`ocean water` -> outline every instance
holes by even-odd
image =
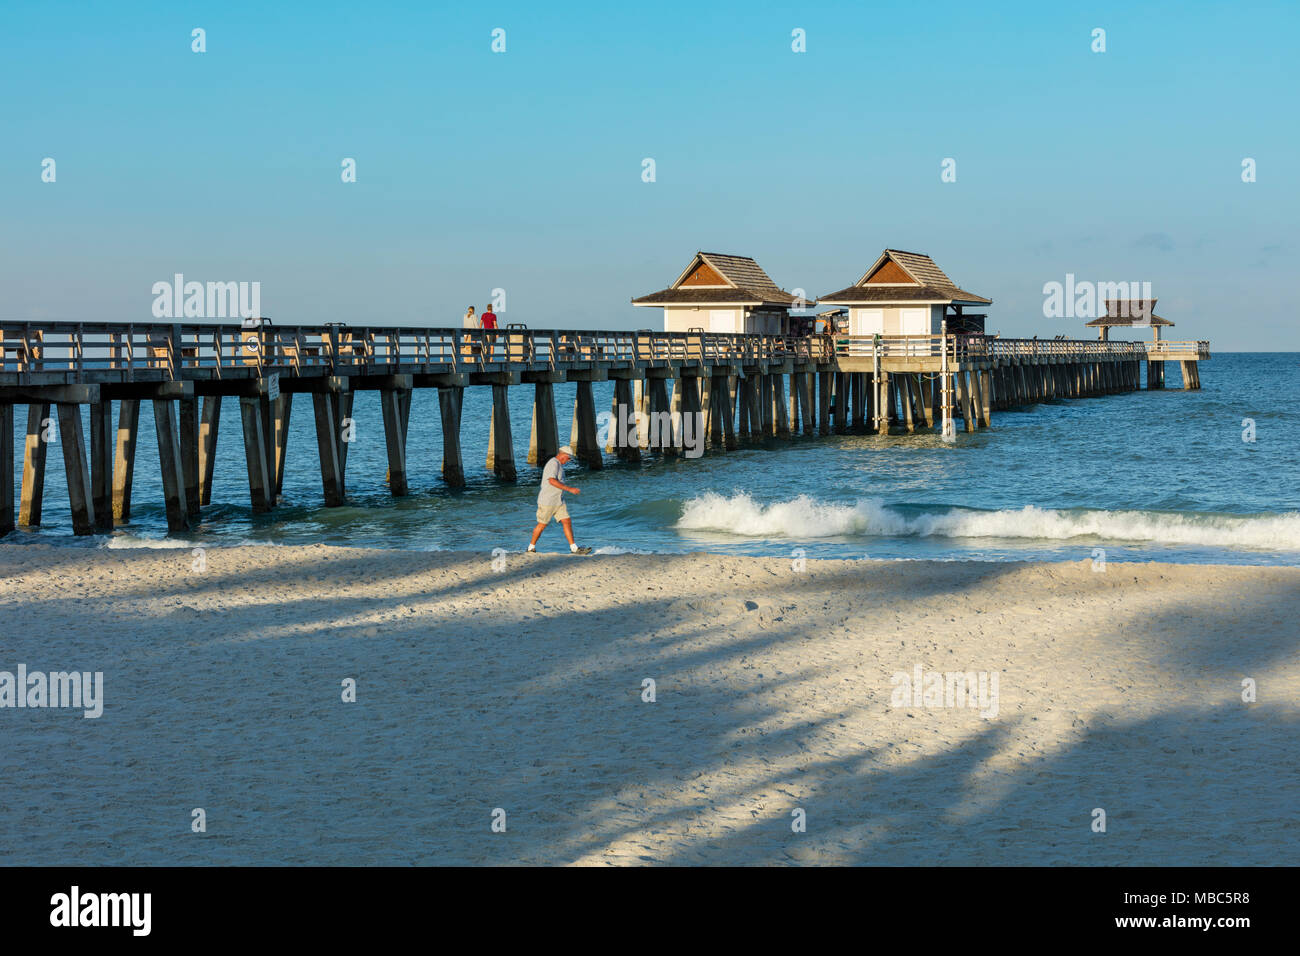
[[[567,479],[583,490],[569,505],[579,542],[603,551],[680,552],[702,550],[739,554],[878,559],[1079,560],[1103,548],[1107,559],[1300,565],[1300,421],[1291,402],[1300,385],[1300,353],[1219,354],[1201,366],[1202,390],[1183,392],[1176,365],[1169,368],[1166,390],[1050,403],[994,414],[994,426],[944,444],[936,434],[854,435],[772,440],[696,459],[652,459],[630,466],[608,457],[601,471],[570,465]],[[359,392],[353,412],[358,432],[349,452],[347,506],[323,508],[310,398],[295,398],[282,504],[269,517],[251,514],[237,402],[227,398],[223,409],[212,504],[192,531],[177,539],[166,535],[151,408],[142,404],[131,524],[106,537],[72,538],[61,451],[50,446],[43,525],[6,536],[5,543],[39,541],[77,547],[164,547],[317,543],[395,549],[522,550],[532,529],[540,468],[524,464],[531,416],[532,387],[511,388],[518,482],[500,482],[485,469],[491,390],[467,389],[462,434],[468,487],[451,491],[440,480],[441,436],[435,391],[415,392],[408,441],[409,496],[394,499],[385,483],[386,462],[378,392]],[[567,437],[573,406],[573,385],[555,387],[562,442]],[[545,552],[564,549],[562,531],[552,525],[538,547]],[[609,408],[613,384],[596,384],[597,409]],[[1255,441],[1242,441],[1246,418],[1254,421]]]

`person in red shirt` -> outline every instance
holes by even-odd
[[[492,306],[490,302],[481,315],[482,327],[485,331],[485,347],[490,361],[493,352],[495,335],[487,334],[485,330],[495,330],[498,328],[496,315],[492,310]]]

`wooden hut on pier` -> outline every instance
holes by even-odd
[[[664,308],[664,332],[684,332],[697,328],[712,333],[775,335],[793,334],[791,309],[808,305],[778,287],[752,257],[697,252],[689,265],[668,288],[631,300],[634,306]]]
[[[986,314],[965,312],[967,308],[991,305],[992,300],[960,289],[928,255],[887,248],[854,286],[820,297],[819,304],[845,306],[849,309],[849,333],[853,335],[938,335],[946,318],[949,333],[983,333]]]

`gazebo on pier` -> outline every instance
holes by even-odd
[[[820,304],[848,307],[849,313],[849,333],[856,335],[939,335],[945,319],[949,333],[984,333],[986,313],[964,313],[966,307],[986,307],[992,300],[960,289],[928,255],[887,248],[854,286],[820,297]]]
[[[1160,341],[1160,328],[1165,327],[1172,327],[1175,323],[1156,315],[1154,311],[1157,299],[1147,300],[1105,300],[1106,314],[1087,323],[1086,326],[1099,328],[1099,339],[1107,342],[1110,328],[1139,328],[1149,326],[1153,329],[1153,341]]]
[[[1200,389],[1199,361],[1209,358],[1208,343],[1196,342],[1166,342],[1161,340],[1161,328],[1175,326],[1173,322],[1155,314],[1156,299],[1137,299],[1105,300],[1106,314],[1087,323],[1088,327],[1098,328],[1100,341],[1109,341],[1109,330],[1113,328],[1137,329],[1150,326],[1153,336],[1147,352],[1147,389],[1161,389],[1165,388],[1165,367],[1167,362],[1176,361],[1180,364],[1184,389]]]
[[[714,333],[784,335],[793,333],[791,310],[808,304],[779,288],[753,258],[743,256],[697,252],[687,267],[668,288],[631,300],[634,306],[663,308],[665,332],[686,332],[695,327]]]

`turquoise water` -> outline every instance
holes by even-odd
[[[777,440],[692,460],[653,458],[636,466],[608,460],[599,472],[570,465],[569,477],[584,493],[569,504],[580,543],[606,551],[678,552],[696,550],[748,554],[899,559],[1078,560],[1103,547],[1108,560],[1300,564],[1300,424],[1291,402],[1300,385],[1300,354],[1234,354],[1202,363],[1202,390],[1182,392],[1177,367],[1170,365],[1167,390],[1058,402],[994,414],[994,427],[944,444],[937,435],[839,436]],[[394,500],[384,483],[386,464],[378,393],[359,392],[354,410],[358,430],[348,458],[348,506],[323,508],[310,398],[295,398],[283,504],[270,516],[251,515],[236,402],[225,401],[212,503],[197,528],[172,544],[315,543],[402,549],[522,550],[533,525],[539,469],[525,464],[533,389],[511,389],[519,481],[502,483],[485,470],[490,389],[467,389],[462,435],[468,487],[452,492],[440,481],[441,438],[435,391],[421,389],[414,398],[408,442],[410,496]],[[132,525],[110,537],[72,540],[60,451],[50,447],[43,528],[7,536],[8,543],[38,540],[83,547],[165,545],[166,539],[151,409],[142,405]],[[573,403],[573,385],[556,387],[562,440],[567,435]],[[543,535],[541,551],[565,547],[558,527]],[[613,383],[596,384],[597,408],[609,408]],[[1255,421],[1256,441],[1242,441],[1246,418]]]

